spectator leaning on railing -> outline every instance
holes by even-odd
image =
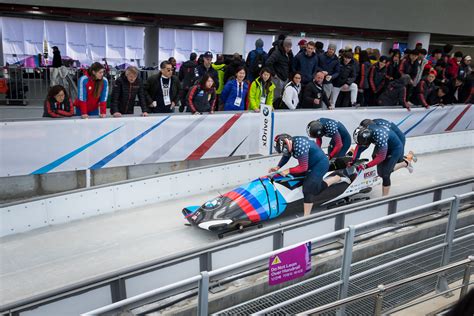
[[[229,80],[225,85],[220,97],[223,104],[224,105],[223,110],[226,111],[242,111],[247,110],[247,97],[249,89],[248,83],[244,80],[246,76],[246,72],[244,67],[240,67],[236,69],[235,75],[235,79]]]
[[[280,108],[287,108],[291,110],[295,110],[299,106],[300,102],[301,86],[301,81],[302,77],[300,72],[294,72],[291,76],[291,80],[285,86],[283,90],[283,94],[279,102],[282,106],[278,105]]]
[[[199,82],[194,85],[189,91],[187,98],[187,111],[193,114],[202,114],[208,111],[210,114],[214,113],[216,101],[216,92],[214,80],[209,74],[204,74],[201,78]]]
[[[145,84],[145,95],[150,112],[155,113],[170,113],[174,112],[174,109],[178,102],[181,86],[179,80],[176,76],[172,76],[173,68],[169,61],[163,61],[160,65],[160,72],[157,74],[149,77]]]
[[[76,112],[83,118],[87,118],[91,115],[98,115],[102,118],[106,117],[106,109],[108,93],[108,80],[104,77],[105,71],[104,66],[98,62],[96,62],[91,65],[86,74],[80,78],[78,89],[78,98],[75,104],[80,110]]]
[[[111,114],[115,117],[120,117],[124,114],[133,114],[134,110],[135,100],[138,95],[139,104],[142,110],[142,116],[148,116],[143,83],[139,77],[138,79],[139,71],[135,66],[129,66],[121,76],[115,80],[112,91],[112,95],[110,109]]]
[[[49,89],[48,94],[44,103],[44,110],[43,117],[59,118],[66,117],[71,117],[74,113],[74,108],[71,101],[68,96],[66,91],[64,87],[60,85],[56,85]]]
[[[321,108],[323,103],[331,105],[330,104],[329,100],[323,88],[324,74],[323,72],[317,72],[314,76],[314,80],[306,85],[303,90],[301,101],[302,108]],[[332,106],[328,107],[332,109]]]
[[[271,72],[269,68],[264,68],[260,70],[260,74],[252,83],[250,87],[249,94],[249,110],[258,111],[260,110],[260,105],[265,104],[273,107],[274,93],[275,86],[271,79]]]

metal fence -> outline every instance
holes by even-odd
[[[77,95],[77,87],[80,77],[85,73],[85,69],[80,68],[66,67],[57,68],[45,67],[29,68],[13,65],[3,67],[2,73],[0,73],[0,85],[3,89],[0,89],[0,101],[7,105],[26,105],[33,103],[36,105],[42,104],[46,97],[49,88],[56,84],[62,84],[73,101]],[[124,70],[112,68],[106,75],[110,85],[113,86],[113,82],[119,77]],[[140,70],[140,78],[145,82],[150,75],[158,73],[158,70]],[[112,89],[108,89],[110,94]],[[63,73],[60,76],[59,72]]]
[[[341,268],[340,280],[325,286],[296,297],[282,303],[274,305],[259,312],[258,314],[265,314],[292,303],[300,301],[311,295],[317,294],[330,288],[338,288],[338,299],[343,301],[347,296],[350,281],[370,274],[403,261],[419,256],[436,249],[442,249],[442,257],[440,261],[440,267],[448,266],[453,243],[474,237],[473,233],[454,239],[454,232],[456,225],[460,202],[461,200],[473,198],[474,192],[470,192],[423,205],[356,225],[351,226],[314,238],[269,252],[229,265],[209,271],[203,271],[199,274],[181,281],[141,294],[123,300],[88,312],[82,315],[99,315],[107,312],[129,310],[136,308],[157,300],[157,296],[179,289],[183,291],[188,290],[198,284],[198,315],[207,315],[210,284],[226,276],[241,272],[243,268],[263,264],[272,256],[301,244],[308,242],[312,244],[321,244],[332,241],[336,238],[344,238],[344,243]],[[390,262],[353,275],[351,273],[352,254],[356,233],[365,232],[384,223],[426,214],[427,211],[447,203],[450,203],[448,223],[446,227],[446,233],[444,243],[430,247]],[[448,290],[446,276],[440,270],[437,285],[437,290],[442,291]],[[337,310],[339,315],[344,314],[344,305]]]

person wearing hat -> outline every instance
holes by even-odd
[[[248,70],[247,77],[250,82],[253,82],[259,75],[261,71],[264,67],[265,63],[268,58],[268,54],[263,50],[264,43],[262,39],[258,38],[255,43],[255,49],[249,52],[246,59],[246,65]]]
[[[459,68],[458,75],[464,78],[466,78],[472,73],[471,60],[471,56],[467,55],[468,56],[464,56],[459,66]]]
[[[288,80],[289,76],[292,66],[292,58],[291,51],[292,43],[290,38],[285,38],[277,47],[269,57],[265,65],[267,67],[271,70],[274,75],[273,81],[276,87],[274,93],[275,98],[279,98],[282,94],[282,91],[285,85]]]
[[[454,53],[454,57],[453,57],[448,61],[447,74],[449,79],[452,79],[457,77],[459,72],[459,68],[461,61],[463,58],[463,53],[460,51],[458,51]]]
[[[306,51],[307,43],[308,43],[305,39],[301,39],[298,43],[299,48],[299,52],[295,55],[295,59],[298,55],[304,54]]]
[[[323,85],[326,95],[330,98],[332,93],[333,87],[333,82],[339,75],[340,67],[340,63],[335,53],[337,48],[335,44],[331,43],[328,46],[326,53],[319,55],[319,65],[318,70],[322,71],[325,76],[325,80]],[[326,107],[330,108],[330,105],[326,104]]]
[[[434,84],[434,81],[437,75],[437,73],[435,70],[431,70],[427,77],[419,82],[419,83],[416,88],[415,95],[415,104],[421,105],[428,109],[430,105],[428,102],[429,96],[431,94],[435,91],[436,88]]]
[[[199,81],[199,80],[203,75],[207,73],[208,74],[213,78],[215,84],[215,88],[218,89],[219,87],[219,83],[218,74],[216,70],[211,66],[212,64],[213,55],[211,51],[207,51],[202,55],[203,59],[203,63],[199,65],[195,68],[195,75],[194,82]]]

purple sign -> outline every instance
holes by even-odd
[[[269,258],[269,285],[275,285],[295,279],[304,276],[307,272],[311,271],[311,258],[310,254],[311,250],[311,242],[307,243],[286,251],[280,253]]]

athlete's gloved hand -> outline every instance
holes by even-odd
[[[268,173],[272,173],[277,171],[281,168],[277,167],[273,167],[269,169],[268,172]]]
[[[358,165],[356,168],[357,172],[361,172],[367,168],[367,165],[365,164],[360,164],[362,165]]]

